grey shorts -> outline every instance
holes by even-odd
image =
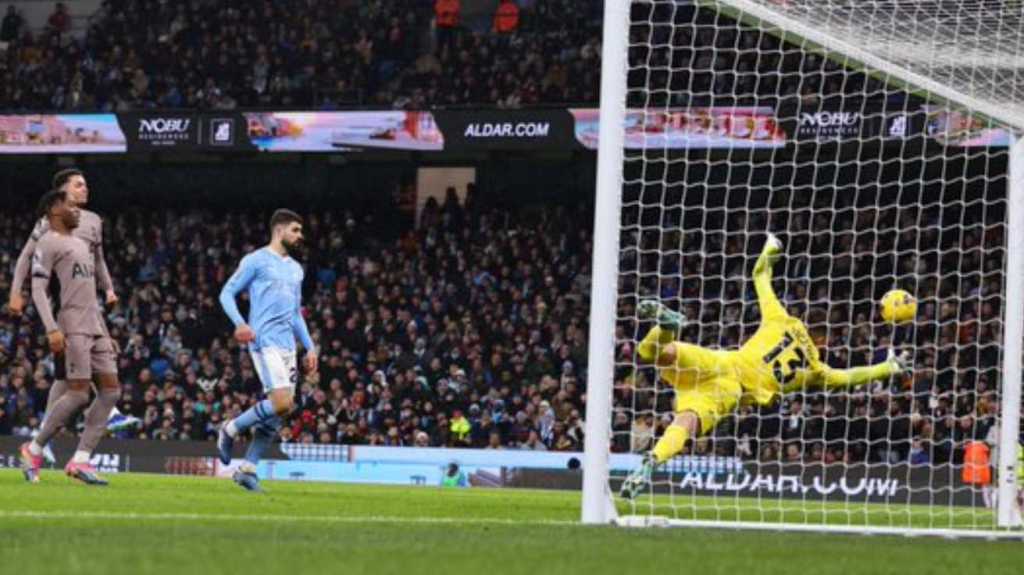
[[[79,380],[84,379],[91,380],[94,375],[102,374],[107,375],[117,375],[117,356],[112,339],[106,336],[98,336],[75,334],[66,335],[64,355],[66,366],[66,376],[68,380]]]

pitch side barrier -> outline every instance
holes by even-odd
[[[598,108],[547,108],[518,110],[354,111],[260,111],[202,112],[148,111],[111,114],[38,114],[0,115],[0,155],[76,154],[264,152],[271,153],[345,153],[365,151],[426,152],[597,150],[599,135]],[[924,106],[911,109],[906,103],[875,109],[853,104],[841,107],[786,103],[780,107],[694,107],[651,110],[629,109],[625,115],[624,148],[655,150],[718,149],[724,150],[773,149],[799,143],[859,142],[868,137],[895,144],[925,138],[940,144],[965,147],[1010,145],[1011,135],[1003,129],[952,130],[972,120],[957,112]]]
[[[687,456],[674,459],[661,479],[669,479],[660,491],[716,497],[778,497],[809,500],[927,503],[943,496],[943,504],[981,506],[980,491],[961,482],[959,465],[795,465],[745,462],[735,457]],[[438,485],[451,462],[457,464],[473,486],[579,489],[582,481],[579,469],[583,453],[537,451],[285,444],[274,444],[260,468],[260,474],[267,479],[427,485]],[[228,477],[234,468],[217,463],[212,442],[129,440],[104,438],[93,455],[93,463],[103,473],[137,472]],[[24,438],[0,436],[0,467],[18,467],[18,449]],[[610,465],[613,476],[620,478],[640,461],[637,454],[611,454]],[[71,456],[77,444],[75,438],[57,438],[52,445],[57,459],[56,468]],[[247,445],[237,444],[235,456],[240,459]]]

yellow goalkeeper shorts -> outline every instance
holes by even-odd
[[[741,384],[734,378],[727,378],[723,377],[701,381],[695,386],[688,388],[676,388],[674,406],[675,413],[681,413],[687,411],[692,411],[700,418],[700,435],[706,435],[716,426],[721,419],[733,413],[743,393]]]
[[[659,370],[662,378],[675,388],[674,410],[677,414],[687,411],[693,411],[700,419],[700,434],[704,435],[710,432],[720,420],[733,412],[743,395],[743,389],[739,379],[730,353],[722,350],[711,350],[688,344],[675,342],[676,360],[674,365],[664,367]]]

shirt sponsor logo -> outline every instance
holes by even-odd
[[[92,279],[94,276],[94,270],[88,266],[78,263],[74,263],[72,269],[72,273],[71,275],[72,279]]]

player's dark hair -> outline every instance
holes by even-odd
[[[75,176],[84,176],[83,172],[80,169],[72,167],[61,170],[55,173],[52,179],[52,189],[60,189],[69,182],[70,179]]]
[[[51,189],[44,194],[40,199],[37,208],[37,213],[39,217],[46,217],[49,213],[53,206],[66,200],[67,196],[66,192],[60,189]]]
[[[287,209],[277,209],[272,215],[270,221],[270,229],[272,230],[277,226],[290,224],[294,222],[297,223],[302,224],[303,220],[301,216],[295,212]]]

